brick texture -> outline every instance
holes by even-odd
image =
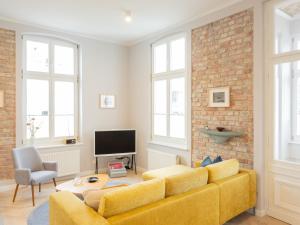
[[[214,157],[221,155],[224,159],[237,158],[243,167],[249,168],[253,168],[253,10],[249,9],[201,27],[197,28],[192,31],[192,161],[199,160],[208,155]],[[234,138],[224,144],[215,144],[207,135],[200,133],[200,129],[206,126],[214,130],[218,125],[234,131],[241,131],[245,133],[244,137]],[[230,107],[226,108],[212,108],[208,107],[208,92],[210,88],[230,86]]]
[[[4,107],[0,109],[0,179],[7,179],[12,178],[13,174],[13,164],[11,154],[11,150],[15,147],[16,139],[16,74],[16,70],[15,66],[16,54],[15,31],[8,30],[0,28],[0,90],[4,90]]]

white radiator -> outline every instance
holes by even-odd
[[[180,163],[180,158],[178,155],[164,152],[162,151],[150,149],[148,149],[148,169],[150,170],[157,169],[170,166],[175,165]]]
[[[80,149],[77,148],[75,149],[71,147],[65,147],[67,148],[62,148],[54,150],[47,149],[47,151],[43,150],[45,149],[39,151],[42,159],[44,161],[56,161],[58,165],[58,177],[60,177],[68,175],[76,174],[80,172]]]

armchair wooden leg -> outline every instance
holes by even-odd
[[[39,192],[41,192],[41,183],[39,183]]]
[[[53,181],[55,188],[57,186],[56,183],[55,177],[54,179],[53,177]]]
[[[34,190],[34,186],[35,185],[31,184],[32,198],[32,199],[33,206],[35,206],[35,201]]]
[[[15,202],[15,199],[18,191],[19,185],[20,184],[17,184],[15,190],[13,198],[13,202]]]

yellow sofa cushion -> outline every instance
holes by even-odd
[[[221,179],[222,179],[238,174],[239,170],[239,164],[238,160],[234,159],[229,159],[231,160],[226,160],[222,162],[217,163],[206,166],[206,167],[208,171],[208,183],[212,183]]]
[[[165,179],[166,185],[166,197],[183,193],[195,188],[200,187],[207,184],[208,177],[208,173],[206,168],[191,168],[187,166],[181,165],[177,165],[173,166],[160,169],[149,171],[143,174],[143,180],[149,180],[157,178]]]
[[[104,194],[101,199],[99,207],[98,212],[102,217],[108,218],[115,215],[126,212],[139,207],[158,201],[165,198],[165,181],[162,179],[155,179],[153,180],[147,181],[132,185],[127,187],[123,187],[113,191]]]
[[[107,193],[118,189],[119,188],[125,187],[125,184],[124,186],[120,186],[116,187],[108,188],[97,190],[90,190],[84,191],[82,195],[83,195],[83,199],[86,205],[92,208],[96,211],[98,211],[99,206],[100,202],[100,198],[101,199],[103,195]]]

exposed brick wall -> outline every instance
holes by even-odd
[[[192,30],[192,161],[200,159],[207,155],[214,157],[220,154],[224,159],[237,158],[244,167],[251,168],[253,165],[253,10],[249,9],[196,29]],[[244,137],[237,138],[233,138],[228,142],[224,144],[216,144],[207,136],[198,130],[203,127],[207,126],[212,129],[221,126],[234,131],[241,131],[245,133]],[[209,88],[230,86],[230,108],[208,108],[208,94]]]
[[[16,71],[15,65],[16,55],[15,31],[8,30],[0,28],[0,90],[4,90],[4,107],[0,109],[0,179],[5,179],[12,178],[13,174],[13,165],[12,161],[11,152],[12,148],[15,147],[16,127]]]

